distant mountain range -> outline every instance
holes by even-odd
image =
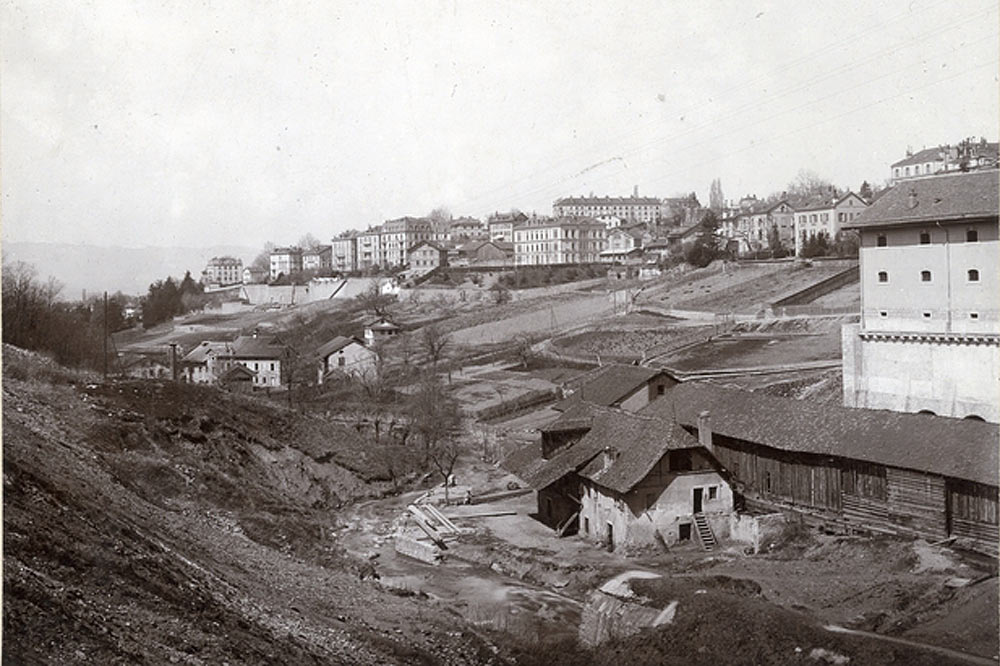
[[[197,280],[211,257],[227,255],[241,259],[247,265],[262,249],[238,246],[126,248],[56,243],[4,242],[2,249],[5,264],[20,261],[33,265],[42,279],[53,277],[63,285],[61,297],[68,300],[80,299],[85,289],[88,295],[106,290],[110,293],[117,291],[132,295],[146,294],[150,283],[172,276],[180,280],[187,270]]]

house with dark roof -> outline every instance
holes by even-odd
[[[252,385],[256,388],[277,388],[283,385],[290,349],[274,337],[260,336],[255,332],[251,335],[238,336],[225,350],[216,352],[215,356],[220,373],[224,374],[235,366],[240,365],[253,372]]]
[[[861,322],[845,326],[842,333],[844,405],[983,419],[1000,423],[1000,212],[1000,172],[996,169],[907,180],[898,184],[845,226],[860,233]]]
[[[849,191],[841,195],[832,187],[827,191],[791,202],[791,206],[794,210],[794,244],[796,256],[800,257],[808,241],[821,237],[832,243],[840,238],[842,230],[864,211],[869,204],[857,194]]]
[[[820,523],[848,531],[882,532],[920,537],[935,541],[953,538],[972,548],[995,554],[998,544],[998,471],[1000,443],[998,426],[986,422],[926,415],[833,406],[698,383],[682,383],[640,412],[642,416],[673,420],[698,439],[723,468],[733,486],[749,506],[796,511]]]
[[[172,375],[170,361],[165,354],[158,352],[154,353],[128,353],[120,355],[118,362],[118,368],[121,374],[128,377],[144,379],[170,379]]]
[[[906,157],[890,165],[890,183],[894,185],[902,181],[939,174],[973,170],[981,168],[996,168],[1000,151],[998,143],[990,142],[981,137],[978,142],[968,138],[955,145],[943,145],[923,149],[915,153],[908,149]]]
[[[418,242],[407,250],[406,260],[411,269],[415,269],[426,272],[438,268],[448,266],[448,253],[447,249],[437,242],[424,240]]]
[[[607,407],[617,407],[627,411],[636,412],[663,394],[678,381],[663,369],[621,364],[611,364],[602,367],[588,374],[580,385],[552,408],[558,411],[564,411],[581,401]]]
[[[519,474],[537,492],[538,518],[562,534],[575,532],[610,549],[641,548],[663,543],[670,545],[686,541],[698,541],[709,550],[720,536],[726,536],[733,507],[733,494],[716,461],[693,436],[671,421],[580,402],[542,430],[541,457],[526,464]]]
[[[376,352],[366,346],[362,340],[356,337],[336,336],[317,350],[318,362],[318,374],[317,383],[322,384],[333,375],[346,376],[350,375],[361,376],[374,370],[377,358]]]
[[[384,339],[398,334],[402,331],[401,327],[385,317],[380,317],[366,323],[364,329],[364,342],[366,346],[370,346]]]
[[[229,346],[227,342],[203,341],[191,350],[180,360],[180,371],[182,380],[188,383],[205,384],[211,384],[216,382],[219,372],[219,366],[216,360],[219,353],[225,353]]]

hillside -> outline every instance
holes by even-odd
[[[4,658],[12,663],[484,663],[493,659],[493,650],[442,609],[418,598],[395,595],[358,575],[365,569],[338,545],[338,506],[379,492],[382,487],[348,468],[360,455],[350,430],[211,389],[152,382],[95,383],[91,377],[66,372],[36,356],[5,345],[3,388],[4,479]]]

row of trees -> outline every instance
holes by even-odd
[[[143,314],[142,319],[143,327],[147,329],[181,314],[204,307],[206,300],[203,285],[193,279],[189,270],[179,284],[171,277],[150,284],[148,293],[143,302]]]
[[[126,297],[119,292],[108,298],[106,309],[103,299],[96,297],[86,301],[68,302],[60,300],[61,285],[52,278],[42,281],[34,267],[22,261],[3,266],[2,285],[2,338],[5,343],[29,350],[49,354],[59,363],[67,366],[99,369],[103,367],[105,329],[109,334],[130,326],[124,315]]]

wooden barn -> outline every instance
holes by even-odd
[[[953,537],[973,549],[995,554],[998,547],[998,425],[975,420],[818,404],[707,384],[687,383],[674,387],[665,397],[652,403],[640,413],[673,418],[702,441],[725,468],[736,488],[748,501],[800,511],[843,528],[911,535],[934,541]]]

